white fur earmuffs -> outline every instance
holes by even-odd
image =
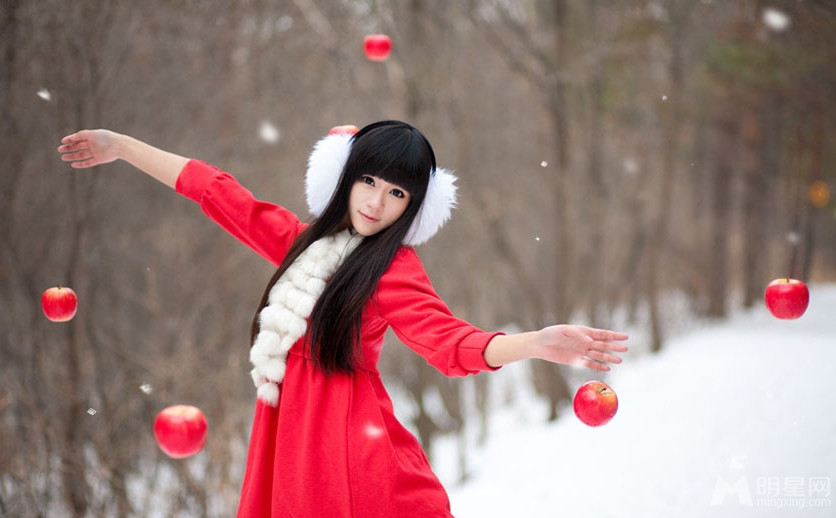
[[[309,158],[306,176],[306,199],[310,211],[316,218],[321,215],[330,201],[338,183],[351,149],[352,134],[344,132],[334,132],[317,142]],[[416,246],[424,243],[434,236],[443,225],[450,219],[452,210],[456,204],[456,177],[451,171],[441,168],[438,168],[431,174],[424,201],[403,242],[406,246]]]

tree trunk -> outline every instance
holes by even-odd
[[[555,140],[557,163],[552,181],[553,204],[555,212],[553,221],[555,250],[556,285],[552,291],[553,298],[551,304],[556,321],[565,322],[570,318],[575,301],[571,300],[573,272],[572,254],[574,246],[569,217],[568,175],[571,167],[569,129],[567,106],[567,85],[558,77],[547,95],[547,107]],[[531,363],[534,388],[549,400],[549,421],[557,419],[558,409],[570,396],[569,388],[557,365],[536,361]],[[568,7],[565,0],[555,0],[555,32],[554,63],[567,63],[569,39],[567,32]]]
[[[599,59],[592,65],[591,82],[588,88],[589,94],[589,128],[587,148],[588,170],[586,192],[582,205],[587,211],[585,220],[590,224],[588,242],[584,251],[585,256],[582,262],[584,271],[580,272],[584,280],[581,292],[585,294],[585,307],[588,320],[593,327],[603,326],[600,308],[606,297],[604,293],[604,266],[607,251],[604,245],[604,231],[607,219],[606,208],[609,204],[609,193],[604,179],[603,162],[605,143],[605,134],[602,130],[605,64]],[[590,0],[587,4],[590,15],[590,25],[594,30],[598,25],[597,0]]]
[[[741,172],[745,180],[743,191],[743,236],[742,265],[744,300],[743,305],[747,308],[753,307],[762,297],[766,272],[765,256],[767,232],[764,221],[768,216],[768,204],[770,185],[769,172],[764,168],[763,157],[763,142],[764,138],[763,121],[765,107],[762,96],[753,94],[748,100],[741,122],[742,126],[742,151],[743,163]]]
[[[67,367],[66,408],[63,425],[64,434],[61,454],[63,485],[67,501],[74,516],[78,518],[84,518],[87,514],[89,506],[88,497],[88,483],[86,477],[86,464],[84,456],[86,437],[84,433],[85,426],[83,422],[85,412],[83,394],[85,381],[82,370],[82,343],[77,327],[79,319],[65,327],[65,335],[68,348],[66,367]],[[78,287],[83,220],[78,204],[73,203],[69,209],[71,213],[72,229],[70,237],[70,250],[66,261],[67,269],[65,277],[70,285]],[[80,200],[81,196],[78,187],[79,182],[83,181],[79,176],[73,175],[70,179],[71,200]]]
[[[730,207],[732,179],[735,169],[737,126],[735,122],[736,114],[731,102],[727,99],[716,102],[715,125],[715,148],[716,162],[711,165],[710,178],[711,185],[710,192],[711,226],[708,247],[709,264],[706,274],[708,281],[708,316],[720,318],[727,316],[727,289],[729,278],[728,268]]]
[[[557,273],[555,277],[557,283],[552,291],[554,299],[551,305],[557,321],[567,321],[571,314],[573,303],[570,299],[571,288],[570,283],[573,276],[572,253],[574,246],[569,217],[568,175],[571,165],[567,94],[567,85],[557,77],[553,86],[547,94],[547,107],[554,134],[557,162],[551,187],[553,195],[554,217],[555,268]],[[565,0],[555,0],[555,34],[554,61],[559,64],[567,62],[569,40],[567,32],[568,7]]]
[[[801,265],[797,275],[800,280],[809,281],[811,275],[816,247],[817,231],[817,224],[820,217],[819,208],[810,203],[808,197],[809,188],[814,181],[822,181],[824,174],[823,167],[824,139],[826,123],[825,118],[825,108],[819,103],[815,103],[818,108],[812,118],[812,127],[810,131],[809,146],[810,159],[807,174],[803,175],[801,193],[805,216],[802,238],[803,244],[803,251]]]
[[[662,139],[660,181],[657,203],[658,211],[653,219],[652,230],[648,236],[647,271],[647,290],[651,335],[650,349],[653,353],[661,350],[664,341],[659,297],[662,286],[661,278],[665,270],[662,266],[665,262],[664,256],[671,213],[674,183],[676,176],[679,152],[680,132],[684,102],[682,95],[684,91],[682,35],[681,31],[687,19],[687,12],[674,17],[677,22],[666,41],[670,47],[671,59],[668,68],[671,95],[660,100],[661,104]]]

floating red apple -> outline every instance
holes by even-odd
[[[177,459],[187,458],[199,452],[204,446],[208,430],[208,424],[203,412],[195,406],[179,404],[167,407],[158,413],[154,423],[154,432],[155,438],[161,450],[170,457]]]
[[[583,384],[577,391],[574,398],[573,405],[574,412],[580,421],[589,426],[600,426],[609,422],[616,413],[618,408],[618,402],[617,395],[610,386],[600,381],[590,381]]]
[[[809,290],[805,283],[799,280],[787,278],[782,278],[771,281],[766,288],[764,297],[766,305],[769,310],[776,318],[788,320],[796,319],[802,316],[806,310],[809,302]]]
[[[41,299],[41,304],[44,315],[50,320],[54,322],[65,322],[70,320],[75,316],[77,309],[77,297],[74,291],[68,287],[56,286],[48,289],[43,292]]]
[[[333,127],[329,130],[328,135],[353,135],[357,133],[360,129],[355,125],[341,125]]]
[[[389,57],[391,50],[391,41],[390,37],[384,34],[369,34],[364,39],[364,51],[367,58],[372,61],[385,61]]]

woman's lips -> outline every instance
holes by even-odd
[[[359,212],[362,217],[369,222],[373,222],[377,221],[376,219],[369,216],[361,212]]]

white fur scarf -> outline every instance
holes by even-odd
[[[250,360],[254,366],[251,374],[256,387],[258,398],[272,406],[278,406],[279,386],[284,377],[288,350],[307,332],[307,319],[310,315],[316,302],[324,290],[327,281],[343,261],[361,241],[361,236],[353,236],[348,229],[336,234],[322,238],[313,243],[289,266],[269,292],[268,304],[261,310],[259,317],[260,330],[250,351]]]

